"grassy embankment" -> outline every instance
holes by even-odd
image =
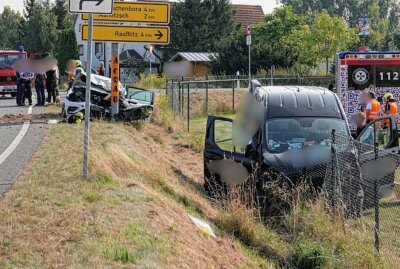
[[[101,122],[93,122],[91,132],[91,177],[88,181],[81,177],[82,163],[82,125],[72,125],[66,124],[48,125],[46,138],[30,165],[21,176],[13,188],[0,202],[0,268],[125,268],[129,267],[148,268],[273,268],[281,266],[304,268],[394,268],[384,261],[375,258],[370,242],[361,235],[353,235],[339,220],[328,217],[319,203],[311,204],[292,199],[292,210],[284,211],[278,225],[270,226],[259,223],[253,211],[233,200],[222,208],[206,199],[202,190],[202,156],[198,152],[201,146],[194,150],[191,136],[183,131],[182,122],[169,111],[164,98],[159,98],[155,119],[156,124],[131,126]],[[211,222],[219,238],[214,239],[202,233],[191,223],[187,213],[201,217]]]

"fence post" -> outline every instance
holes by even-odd
[[[206,98],[205,103],[206,101],[205,108],[206,115],[208,115],[208,75],[206,75]]]
[[[174,81],[172,78],[171,85],[171,108],[174,113],[175,113],[174,104]]]
[[[379,193],[379,179],[378,179],[376,180],[375,181],[374,187],[375,205],[375,246],[376,254],[379,255],[380,251],[380,212]]]
[[[332,157],[331,162],[332,160],[331,173],[331,179],[330,190],[330,194],[332,198],[331,203],[332,203],[331,206],[333,206],[335,211],[337,210],[336,197],[335,189],[336,181],[336,152],[335,148],[336,140],[335,133],[336,135],[336,130],[334,129],[332,129],[332,136],[331,151]]]
[[[181,89],[181,103],[180,101],[181,106],[180,110],[181,112],[181,116],[183,116],[184,112],[184,85],[182,82]],[[184,81],[184,77],[183,78],[182,76],[181,81]]]
[[[189,133],[190,129],[189,127],[190,123],[190,83],[187,83],[187,95],[188,93],[187,100],[187,130]]]
[[[235,108],[235,81],[232,81],[232,101],[233,99],[232,106],[232,111],[234,114]]]
[[[182,86],[181,81],[178,81],[178,111],[177,111],[180,115],[181,113],[181,88]]]

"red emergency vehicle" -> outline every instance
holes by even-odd
[[[22,51],[12,50],[0,50],[0,95],[7,94],[11,94],[12,97],[15,97],[17,92],[17,81],[16,72],[13,67],[15,62],[20,59],[27,57],[26,52]]]
[[[400,108],[400,52],[375,52],[372,51],[368,52],[342,52],[337,55],[336,76],[336,87],[349,122],[352,115],[360,111],[362,106],[360,102],[360,95],[363,90],[368,89],[374,92],[378,99],[389,92],[394,95],[396,103]],[[380,115],[383,115],[384,106],[381,102],[381,111]],[[350,122],[351,129],[355,129],[354,123]],[[396,123],[400,126],[399,116]]]

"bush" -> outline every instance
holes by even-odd
[[[164,74],[160,77],[156,74],[152,74],[146,75],[142,73],[139,75],[140,79],[137,83],[136,81],[135,85],[136,87],[150,89],[164,89],[166,88],[166,84],[167,78],[165,74]]]
[[[299,244],[295,249],[292,255],[291,254],[292,259],[291,259],[294,266],[299,269],[309,269],[320,268],[326,264],[327,260],[327,251],[325,247],[317,243],[311,244]]]

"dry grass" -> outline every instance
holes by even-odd
[[[93,122],[91,132],[91,179],[87,180],[81,178],[83,125],[49,125],[45,142],[35,156],[32,164],[19,179],[14,187],[0,202],[0,268],[274,268],[307,265],[309,261],[318,261],[318,268],[395,268],[374,257],[372,246],[360,235],[354,234],[337,219],[329,217],[319,203],[310,203],[298,198],[290,200],[292,210],[283,211],[279,221],[271,225],[262,225],[256,208],[245,206],[235,197],[220,206],[211,203],[203,194],[203,174],[202,155],[188,147],[183,146],[186,138],[176,117],[168,112],[165,106],[159,106],[153,119],[164,127],[152,124],[129,126],[121,124],[114,125],[106,122]],[[187,212],[210,221],[216,230],[218,238],[214,239],[200,232],[188,218]],[[272,214],[269,218],[279,217]]]
[[[374,255],[373,244],[365,237],[351,233],[352,229],[344,225],[341,218],[330,217],[326,212],[324,206],[318,202],[310,200],[306,197],[307,190],[301,187],[292,191],[277,189],[271,191],[276,195],[271,198],[278,211],[270,211],[274,214],[266,216],[267,225],[261,224],[258,209],[253,207],[242,206],[255,203],[247,201],[243,203],[237,199],[240,195],[222,203],[215,217],[208,217],[223,231],[239,239],[244,244],[255,251],[258,255],[273,261],[278,265],[285,267],[320,268],[394,268],[390,261],[380,260]],[[197,134],[203,135],[202,131],[186,134],[180,129],[175,135],[178,141],[187,136],[193,136],[186,141],[191,141]],[[198,123],[191,126],[205,129],[205,117],[199,118]],[[168,121],[164,121],[156,114],[157,123],[168,127]],[[160,111],[168,110],[168,106],[161,106]],[[197,150],[201,151],[202,143]],[[187,159],[183,155],[182,160]],[[200,164],[203,159],[199,159]]]
[[[114,125],[104,122],[93,122],[91,132],[91,179],[87,180],[81,178],[83,125],[71,125],[65,124],[49,125],[45,141],[35,156],[30,167],[26,169],[10,192],[0,202],[0,268],[177,268],[269,268],[269,263],[247,249],[227,235],[221,234],[216,239],[206,236],[198,230],[187,216],[187,212],[210,219],[216,216],[217,212],[200,192],[200,170],[198,162],[202,158],[192,151],[181,147],[161,128],[153,125],[134,128],[124,125]]]

